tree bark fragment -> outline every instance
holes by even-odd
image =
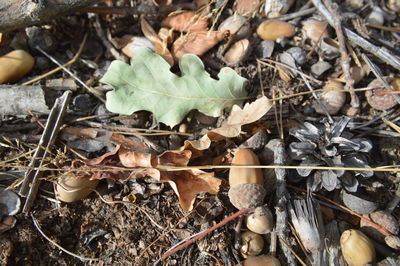
[[[100,0],[0,0],[0,32],[6,32],[25,27],[46,22],[58,17],[92,5],[102,1]]]

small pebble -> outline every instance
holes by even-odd
[[[258,49],[259,53],[261,58],[270,58],[274,50],[275,42],[271,40],[264,40],[259,44]]]
[[[316,77],[316,78],[320,78],[325,72],[332,68],[332,65],[329,63],[325,61],[320,61],[315,64],[311,66],[311,71],[312,75]]]
[[[92,104],[92,102],[89,95],[87,94],[82,94],[75,96],[72,102],[72,103],[78,110],[87,111],[88,111],[90,107]]]
[[[302,48],[298,47],[292,47],[285,51],[288,53],[292,56],[298,65],[302,65],[306,63],[307,59],[306,57],[306,53]]]
[[[32,26],[34,27],[29,27],[25,30],[28,37],[28,44],[31,50],[34,51],[36,50],[36,47],[39,47],[46,52],[51,53],[55,52],[57,50],[58,46],[58,42],[50,31],[36,26]]]

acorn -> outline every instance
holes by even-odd
[[[255,256],[247,258],[243,263],[244,266],[279,266],[281,265],[278,259],[272,256],[265,255],[261,255],[259,256]]]
[[[23,50],[15,50],[5,55],[0,57],[0,84],[8,83],[11,82],[15,82],[19,80],[24,76],[31,71],[34,65],[34,58],[27,52]]]
[[[306,35],[313,43],[317,43],[318,41],[323,39],[329,37],[328,28],[328,24],[329,23],[320,21],[313,19],[309,19],[303,22],[303,29]]]
[[[272,213],[268,207],[266,206],[260,206],[255,209],[254,213],[250,214],[246,219],[246,224],[248,229],[258,234],[265,234],[270,233],[273,228],[274,224],[273,223],[273,217]]]
[[[249,53],[250,47],[250,43],[248,39],[242,39],[233,44],[225,54],[223,57],[223,61],[229,66],[235,65],[240,63]]]
[[[378,110],[386,110],[391,108],[398,104],[398,103],[393,95],[387,94],[379,94],[382,92],[386,91],[386,90],[383,84],[379,79],[374,80],[368,84],[368,88],[369,88],[373,89],[365,92],[365,95],[367,100],[371,107]],[[396,83],[392,83],[394,79],[390,77],[384,77],[385,80],[389,83],[391,83],[391,86],[395,89],[398,90],[398,88],[396,88]]]
[[[242,246],[240,247],[240,251],[243,257],[246,258],[260,254],[262,252],[264,245],[264,241],[262,236],[253,232],[249,231],[245,231],[247,232],[242,233],[241,237],[242,241]]]
[[[261,39],[266,40],[276,40],[279,38],[286,37],[290,37],[294,36],[295,32],[295,27],[291,24],[286,22],[275,20],[269,20],[263,22],[259,25],[257,29],[257,33],[260,37]]]
[[[266,194],[265,188],[263,187],[264,181],[262,170],[258,168],[231,168],[229,174],[229,180],[230,188],[228,195],[231,202],[236,208],[240,209],[257,207],[263,205],[264,198]],[[257,155],[249,149],[239,149],[235,154],[231,165],[260,165]]]
[[[366,264],[373,263],[375,260],[375,249],[371,241],[365,234],[358,230],[351,229],[343,232],[340,238],[340,243],[343,255],[346,262],[351,266],[362,266]]]
[[[344,87],[342,83],[335,81],[329,80],[323,88],[324,91],[320,95],[320,101],[326,109],[322,108],[318,102],[314,102],[313,106],[316,112],[320,114],[325,114],[325,109],[327,110],[329,114],[333,115],[339,112],[343,106],[346,100],[346,93],[343,91]]]
[[[97,187],[99,180],[90,180],[87,178],[78,178],[74,175],[70,173],[67,173],[59,177],[59,178],[54,186],[55,193],[58,200],[65,202],[74,202],[83,199],[89,195],[93,190],[93,189]]]
[[[388,212],[383,210],[379,210],[368,214],[366,214],[363,216],[371,220],[376,224],[378,224],[382,226],[394,235],[397,235],[399,231],[399,224],[395,217],[394,217]],[[384,242],[385,235],[378,231],[374,228],[370,226],[370,225],[366,220],[362,219],[361,219],[360,223],[360,227],[362,231],[370,237],[381,242]]]
[[[236,40],[237,40],[248,37],[251,33],[251,29],[250,24],[247,18],[244,17],[237,14],[234,14],[223,21],[220,25],[218,29],[220,31],[224,31],[229,30],[230,33],[232,37]]]

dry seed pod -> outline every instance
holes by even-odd
[[[15,50],[1,57],[0,58],[0,84],[12,82],[16,82],[24,76],[31,71],[34,65],[34,58],[27,52],[23,50]]]
[[[255,168],[231,168],[229,174],[230,189],[228,193],[231,202],[235,207],[239,209],[256,207],[262,205],[266,192],[263,186],[264,180],[261,169]],[[241,149],[236,152],[232,161],[232,165],[260,165],[259,161],[255,153],[248,149]]]
[[[84,198],[89,195],[92,191],[98,184],[100,180],[91,180],[87,179],[77,178],[71,173],[66,174],[61,176],[57,181],[54,187],[56,198],[61,201],[66,202],[72,202],[80,200]]]
[[[395,235],[387,235],[384,240],[385,240],[385,243],[390,247],[394,249],[399,250],[400,248],[400,240],[399,236]]]
[[[173,43],[172,52],[175,58],[176,59],[180,59],[184,54],[191,53],[200,56],[207,52],[207,51],[213,47],[218,43],[229,36],[229,31],[206,31],[202,32],[193,32],[186,35],[180,37]]]
[[[235,2],[234,9],[237,13],[243,16],[247,16],[251,17],[256,13],[257,13],[262,3],[262,1],[260,0],[236,0]]]
[[[340,239],[340,243],[342,250],[342,252],[346,262],[351,266],[362,266],[369,263],[373,263],[375,260],[375,249],[371,241],[365,234],[358,230],[350,229],[343,232]]]
[[[241,237],[242,241],[242,246],[240,247],[240,251],[243,257],[247,258],[251,256],[255,256],[261,253],[263,249],[264,245],[264,241],[262,236],[253,232],[249,231],[245,231],[247,232],[242,233]]]
[[[208,21],[200,14],[198,14],[194,11],[183,11],[183,12],[173,15],[169,16],[162,21],[161,26],[164,27],[171,28],[178,31],[192,31],[190,32],[199,31],[206,31],[208,28]]]
[[[261,256],[257,256],[251,257],[243,261],[243,265],[246,266],[281,266],[281,265],[278,259],[272,256],[264,255],[259,255]]]
[[[304,22],[303,23],[303,30],[304,30],[307,37],[308,38],[314,43],[316,43],[324,38],[328,38],[329,37],[328,28],[328,24],[327,22],[323,22],[313,19],[309,19]]]
[[[367,100],[371,107],[372,107],[378,110],[385,110],[389,109],[393,107],[398,103],[394,97],[392,95],[388,94],[379,95],[379,91],[380,92],[386,91],[385,87],[379,79],[376,79],[372,81],[372,82],[368,84],[368,88],[373,88],[373,90],[369,90],[365,92],[365,95]],[[384,77],[384,79],[388,82],[392,82],[393,80],[392,78],[388,77]],[[397,83],[393,83],[394,86],[395,87]],[[393,88],[397,90],[398,90],[398,88]]]
[[[249,36],[251,32],[250,24],[247,18],[244,17],[236,14],[234,14],[223,21],[220,25],[218,29],[220,31],[224,31],[229,30],[230,34],[232,35],[234,39],[238,40]]]
[[[320,97],[320,101],[324,106],[328,113],[332,115],[336,114],[340,111],[344,104],[346,100],[346,93],[343,91],[344,87],[342,83],[331,80],[327,82],[323,88],[324,91],[321,93]],[[316,112],[320,114],[325,114],[325,110],[321,106],[321,105],[316,102],[314,102],[313,106]]]
[[[258,234],[266,234],[270,232],[273,228],[274,224],[273,223],[273,217],[272,213],[267,206],[260,206],[255,209],[254,213],[250,214],[246,219],[246,224],[248,229]]]
[[[398,222],[389,212],[381,210],[379,210],[374,212],[367,215],[364,215],[364,217],[368,218],[373,221],[373,222],[382,226],[390,232],[395,235],[397,235],[399,231],[399,224]],[[361,219],[360,223],[360,227],[363,232],[372,238],[377,240],[381,242],[385,242],[384,241],[385,236],[380,232],[373,227],[370,226],[368,222],[367,222],[363,219]]]
[[[245,39],[242,39],[233,44],[225,54],[223,57],[224,62],[229,66],[238,64],[239,63],[248,55],[250,48],[250,44],[249,40]]]
[[[265,3],[265,14],[267,17],[268,18],[274,18],[278,17],[287,13],[287,12],[293,4],[294,2],[294,0],[266,0]]]
[[[295,27],[291,24],[289,23],[276,20],[268,20],[270,21],[265,21],[259,25],[257,29],[257,33],[260,37],[261,39],[266,40],[277,40],[278,38],[287,37],[292,37],[295,33]]]

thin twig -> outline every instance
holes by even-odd
[[[88,86],[74,74],[60,63],[53,57],[43,50],[38,46],[35,48],[38,50],[51,60],[53,62],[60,67],[73,78],[84,87],[87,91],[91,93],[97,98],[104,103],[105,103],[105,100],[100,96],[104,96],[104,93],[94,88],[92,88]]]
[[[341,55],[341,64],[346,82],[346,88],[350,91],[351,100],[350,104],[355,110],[359,110],[360,106],[359,98],[354,91],[354,80],[351,76],[350,69],[350,58],[347,52],[345,39],[341,23],[341,17],[337,9],[337,5],[332,3],[330,0],[324,0],[324,2],[332,16],[333,22],[334,22],[334,26],[338,40],[339,44],[339,48]]]
[[[343,30],[347,37],[350,41],[376,56],[380,59],[387,64],[389,64],[399,70],[400,70],[400,58],[396,56],[389,51],[385,48],[376,46],[371,43],[358,35],[349,29],[344,26]],[[326,19],[331,26],[334,26],[334,21],[330,13],[327,9],[322,3],[321,0],[311,0],[315,6],[319,11]]]
[[[33,214],[34,213],[31,213],[31,217],[36,228],[43,237],[58,248],[67,254],[74,257],[79,259],[83,261],[97,261],[100,259],[94,258],[89,258],[80,256],[67,250],[55,242],[43,232],[41,228],[39,223]]]
[[[82,52],[84,47],[86,43],[87,38],[87,34],[86,33],[82,41],[78,50],[72,59],[70,60],[66,63],[61,66],[66,67],[76,62]],[[22,86],[26,86],[34,83],[55,73],[63,69],[62,67],[58,67],[46,73],[39,76],[28,81],[23,83]]]
[[[175,253],[207,235],[209,233],[224,225],[229,222],[238,217],[251,211],[251,209],[243,209],[226,218],[217,224],[202,232],[183,244],[178,246],[171,250],[165,253],[161,256],[161,260],[164,260]]]
[[[286,21],[296,18],[309,15],[315,13],[316,9],[317,8],[313,7],[311,8],[306,9],[302,10],[299,10],[299,11],[288,14],[286,14],[276,18],[277,20]]]

